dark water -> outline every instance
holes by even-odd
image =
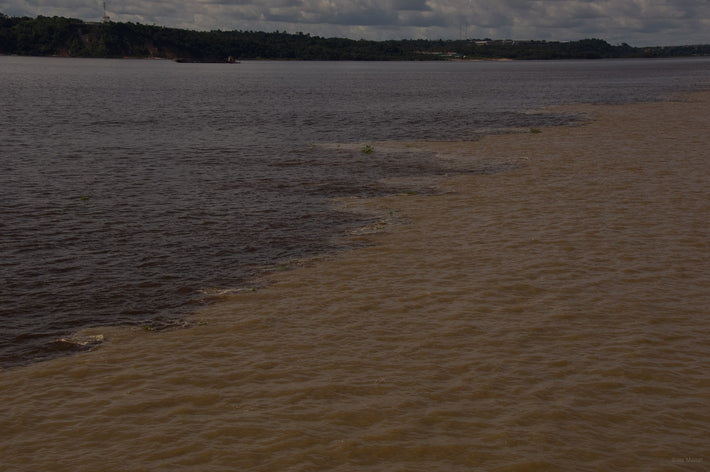
[[[126,323],[169,325],[209,298],[208,294],[239,287],[267,266],[333,249],[332,237],[368,221],[333,209],[332,197],[372,195],[401,191],[381,183],[389,177],[450,173],[430,153],[360,152],[361,145],[382,140],[465,140],[503,129],[565,124],[575,117],[531,112],[543,106],[577,102],[612,103],[654,100],[707,85],[709,59],[606,61],[442,63],[344,63],[248,62],[237,65],[178,64],[164,61],[94,60],[0,57],[0,365],[9,366],[58,355],[77,347],[56,341],[85,326]],[[486,172],[492,169],[461,169]]]

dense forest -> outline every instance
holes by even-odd
[[[626,44],[612,45],[601,39],[587,39],[568,42],[492,40],[488,39],[446,40],[403,40],[375,41],[320,37],[302,33],[239,31],[215,31],[203,32],[130,23],[108,22],[94,23],[65,17],[11,17],[0,13],[0,54],[43,56],[123,58],[162,58],[193,62],[224,62],[229,59],[332,60],[444,60],[467,59],[584,59],[710,55],[710,45],[637,48]]]

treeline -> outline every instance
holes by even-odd
[[[405,51],[399,42],[356,41],[340,38],[322,38],[305,34],[289,34],[284,32],[222,31],[203,32],[130,23],[105,22],[99,23],[87,23],[80,20],[60,17],[14,18],[0,14],[0,53],[37,56],[165,58],[201,62],[224,62],[229,56],[238,59],[360,60],[400,60],[415,59],[422,55]]]
[[[612,45],[601,39],[590,39],[568,42],[472,40],[407,40],[375,41],[320,37],[302,33],[238,31],[217,31],[203,32],[130,23],[105,22],[91,23],[76,19],[60,17],[11,17],[0,13],[0,53],[17,55],[118,58],[161,58],[200,62],[224,62],[230,57],[236,59],[329,60],[436,60],[471,59],[581,59],[710,55],[710,45],[638,48],[626,44]]]

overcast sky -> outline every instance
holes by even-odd
[[[568,40],[599,38],[614,44],[625,42],[634,46],[710,44],[710,0],[106,0],[106,11],[113,21],[127,21],[200,30],[244,30],[301,32],[328,37],[333,36],[376,40],[413,38],[442,39],[476,38]],[[0,12],[12,16],[65,16],[91,21],[99,20],[103,14],[103,0],[0,0]]]

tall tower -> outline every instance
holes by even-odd
[[[108,22],[110,21],[110,17],[107,15],[106,10],[106,4],[105,0],[103,2],[103,14],[102,21],[104,22]]]

